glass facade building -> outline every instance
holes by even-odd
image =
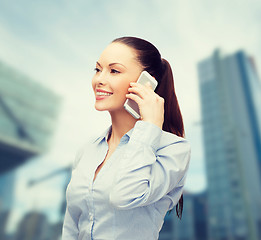
[[[248,57],[242,50],[234,54],[225,56],[217,49],[212,56],[202,61],[198,65],[198,71],[200,87],[202,121],[208,186],[208,229],[209,239],[218,240],[234,239],[247,240],[254,240],[261,239],[261,184],[260,179],[261,168],[260,107],[261,85],[254,64],[253,59]]]
[[[207,213],[206,205],[207,199],[206,192],[191,194],[193,193],[184,192],[183,196],[184,198],[184,207],[182,217],[180,220],[176,215],[175,207],[169,214],[166,215],[162,229],[160,233],[159,240],[207,240],[207,224],[206,211]]]
[[[56,124],[61,99],[54,93],[18,71],[0,62],[0,239],[5,239],[5,231],[9,216],[13,206],[15,182],[15,173],[14,169],[34,156],[41,154],[47,150],[49,141]]]
[[[0,169],[0,173],[16,167],[30,157],[38,154],[46,150],[48,146],[48,140],[54,129],[57,118],[60,100],[58,96],[49,90],[18,71],[0,62],[0,150],[1,154]]]

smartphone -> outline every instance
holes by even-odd
[[[140,118],[140,114],[138,105],[135,101],[131,99],[127,99],[125,103],[124,102],[124,107],[134,118],[138,119]],[[144,85],[148,82],[149,82],[154,91],[158,83],[155,79],[155,78],[150,75],[147,71],[143,71],[139,77],[137,81],[137,83]]]

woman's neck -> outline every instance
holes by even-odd
[[[132,129],[137,121],[137,119],[136,119],[129,114],[125,109],[123,109],[116,112],[110,112],[112,125],[112,131],[109,139],[108,140],[110,144],[114,145],[118,145],[123,135],[127,133],[130,129]]]

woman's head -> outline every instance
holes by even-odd
[[[141,72],[145,70],[151,74],[158,81],[158,85],[155,91],[157,94],[164,98],[165,102],[164,111],[164,117],[163,130],[173,133],[179,136],[184,136],[183,120],[175,92],[172,71],[170,65],[166,60],[161,58],[161,54],[155,46],[146,40],[134,37],[123,37],[113,40],[112,42],[102,53],[96,65],[96,73],[92,82],[93,88],[96,93],[96,101],[95,106],[97,110],[107,110],[112,111],[123,107],[130,82],[136,82]],[[98,91],[106,91],[108,95],[104,96]]]

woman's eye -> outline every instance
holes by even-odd
[[[111,73],[120,73],[118,70],[112,69],[111,68]]]
[[[99,68],[94,68],[94,71],[97,73],[101,71]]]

